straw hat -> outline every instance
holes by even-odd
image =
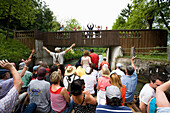
[[[68,76],[69,76],[75,73],[76,69],[76,67],[72,66],[68,66],[65,72],[65,75]]]
[[[110,76],[110,72],[108,68],[109,67],[102,67],[101,74],[101,76],[108,77]]]

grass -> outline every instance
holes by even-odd
[[[136,54],[137,58],[144,60],[148,60],[159,61],[164,61],[169,62],[167,61],[168,55],[167,54],[165,55],[141,55],[137,54],[137,56]],[[129,57],[130,59],[130,56],[129,55],[125,55],[122,57]]]

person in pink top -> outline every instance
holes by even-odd
[[[99,104],[104,105],[106,104],[106,95],[105,95],[106,93],[105,89],[106,87],[111,85],[109,81],[110,72],[108,68],[109,67],[103,67],[101,71],[101,77],[98,78],[97,90],[98,90],[97,96],[97,100],[98,104],[99,106]]]
[[[53,83],[50,88],[50,93],[51,99],[50,97],[51,101],[51,107],[53,111],[52,112],[52,113],[55,112],[53,113],[58,112],[56,113],[64,112],[68,112],[66,111],[67,105],[66,107],[67,103],[71,102],[70,101],[70,97],[68,93],[66,88],[65,87],[61,87],[60,84],[60,80],[61,76],[60,72],[56,71],[55,71],[51,74],[50,79],[52,83]]]
[[[84,54],[81,59],[81,64],[85,70],[87,68],[85,67],[90,67],[90,65],[92,62],[91,63],[91,58],[89,56],[89,52],[90,51],[86,50],[85,49]]]

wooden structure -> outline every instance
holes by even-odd
[[[83,31],[69,31],[49,32],[39,32],[35,30],[36,31],[15,31],[14,34],[14,38],[16,38],[22,42],[24,44],[31,48],[35,48],[35,45],[34,40],[42,40],[44,45],[47,46],[56,46],[65,47],[70,46],[74,41],[76,44],[76,46],[83,47],[108,47],[119,46],[119,45],[123,48],[129,48],[134,47],[138,48],[151,47],[157,47],[155,46],[166,47],[167,45],[167,38],[168,32],[165,30],[159,30],[155,29],[157,30],[103,30]],[[130,52],[130,48],[129,50],[123,50],[126,52]],[[146,50],[139,50],[136,52],[143,51],[148,51]]]

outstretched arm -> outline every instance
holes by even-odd
[[[11,72],[13,76],[13,81],[15,89],[18,91],[18,94],[23,84],[21,77],[13,65],[6,60],[1,60],[0,62],[0,66],[6,69],[10,70],[10,72]]]
[[[75,43],[73,43],[66,51],[65,49],[65,53],[67,53],[71,48],[75,46]]]
[[[31,61],[31,59],[24,61],[25,63],[25,65],[20,74],[21,77],[23,77],[27,69],[27,67]]]
[[[134,70],[136,70],[135,63],[134,65],[134,60],[136,57],[137,56],[133,56],[131,59],[131,64],[134,68]]]
[[[45,50],[50,54],[51,51],[49,50],[44,46],[43,47],[44,51]]]
[[[32,58],[33,54],[35,51],[33,48],[32,51],[29,57],[28,56],[28,60]]]
[[[165,91],[170,87],[170,80],[165,83],[161,85],[156,88],[156,102],[158,107],[170,107],[170,104],[164,92]]]

